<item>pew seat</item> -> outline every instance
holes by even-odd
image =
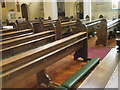
[[[62,88],[63,87],[68,88],[72,88],[84,75],[88,73],[88,71],[90,71],[95,65],[99,63],[100,59],[98,58],[94,58],[92,59],[84,66],[74,74],[64,82],[60,85],[62,86],[58,86],[57,88]]]

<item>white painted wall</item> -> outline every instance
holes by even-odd
[[[105,0],[101,0],[104,2],[99,4],[94,0],[92,0],[92,19],[97,19],[101,13],[106,19],[112,19],[115,15],[116,19],[118,16],[118,12],[120,12],[120,10],[116,9],[112,9],[112,0],[109,0],[109,2]]]
[[[74,16],[75,14],[74,15],[75,11],[75,7],[74,9],[75,2],[74,1],[72,2],[65,2],[65,16],[68,17],[72,16],[76,17]]]
[[[57,0],[51,0],[53,1],[47,0],[49,1],[46,0],[46,2],[44,2],[44,18],[47,19],[48,19],[49,15],[52,19],[58,19],[58,15],[57,4]]]
[[[41,0],[36,0],[36,2],[27,2],[27,0],[25,1],[23,1],[19,3],[20,5],[23,4],[27,4],[28,12],[29,19],[33,19],[37,17],[37,18],[40,17],[44,17],[44,13],[43,8],[41,5],[43,5],[42,2],[37,2]],[[21,10],[21,5],[20,8],[20,12],[17,12],[16,4],[15,0],[13,1],[15,2],[6,2],[6,7],[5,8],[0,8],[0,11],[2,9],[2,14],[1,18],[2,16],[2,21],[4,21],[5,22],[8,17],[8,14],[10,9],[14,9],[16,13],[16,18],[21,17],[22,17]]]
[[[76,4],[77,4],[77,2],[79,2],[80,0],[72,0],[73,1],[67,2],[68,0],[65,0],[66,2],[65,2],[65,15],[66,15],[66,17],[74,16],[76,18]],[[84,3],[83,3],[84,4],[84,7],[83,8],[84,8],[84,19],[86,15],[89,15],[91,19],[91,0],[84,0]],[[82,0],[81,0],[82,1]]]

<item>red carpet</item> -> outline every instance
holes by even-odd
[[[103,59],[108,53],[111,49],[112,48],[100,48],[88,47],[88,57],[92,58],[97,57]]]

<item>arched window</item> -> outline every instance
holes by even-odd
[[[119,7],[120,3],[120,0],[112,0],[112,9],[120,9],[120,5]]]

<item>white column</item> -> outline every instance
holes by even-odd
[[[84,18],[87,16],[85,15],[89,15],[90,16],[90,20],[91,20],[91,0],[84,0]]]
[[[64,0],[65,2],[65,16],[68,17],[72,16],[76,17],[74,16],[75,14],[75,4],[76,0],[70,0],[72,1],[68,0]]]
[[[57,4],[57,0],[48,0],[44,1],[44,17],[46,20],[49,16],[53,19],[58,19],[58,15]]]

